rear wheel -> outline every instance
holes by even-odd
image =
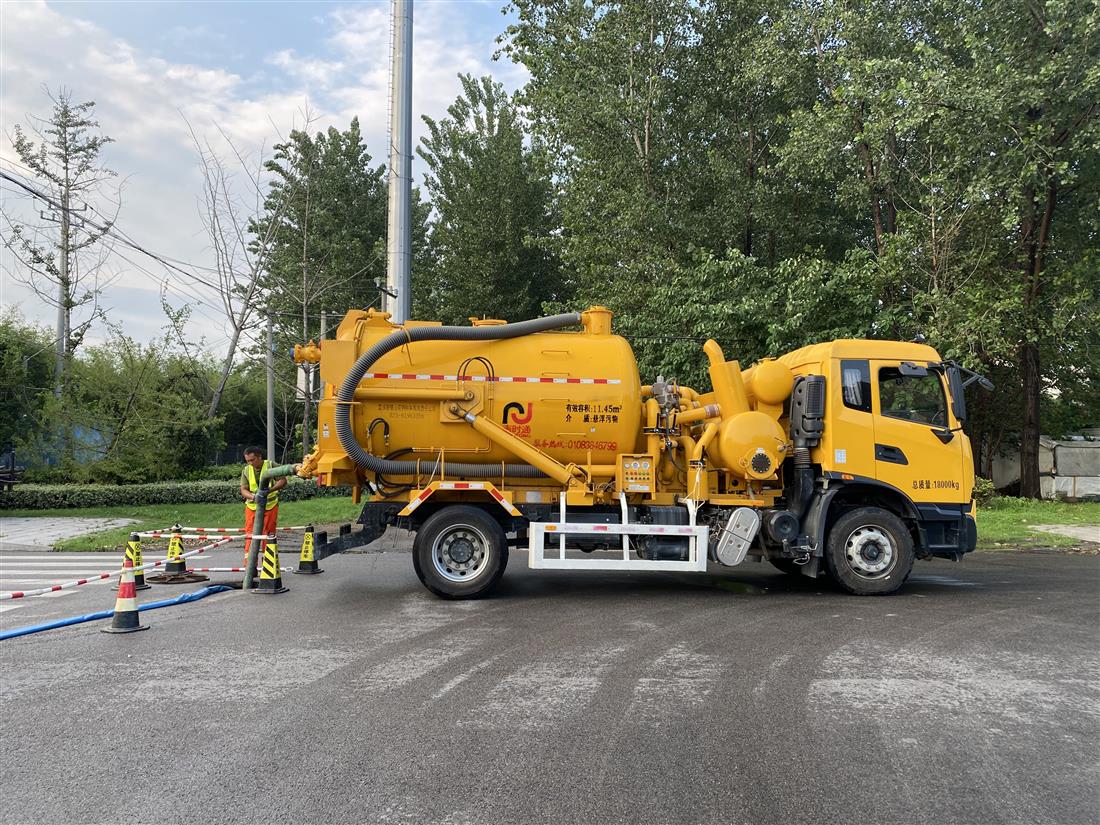
[[[466,505],[455,505],[443,508],[427,519],[418,531],[413,548],[414,569],[422,583],[435,595],[449,599],[477,598],[486,594],[497,584],[507,564],[507,540],[504,530],[498,522],[479,508]]]
[[[827,566],[834,579],[848,592],[858,595],[887,595],[899,589],[911,572],[915,557],[912,536],[900,518],[888,511],[874,507],[862,507],[851,511],[840,517],[831,528],[827,542],[826,559]]]

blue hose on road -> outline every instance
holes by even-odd
[[[114,614],[114,610],[108,610],[62,619],[47,623],[22,627],[0,632],[0,641],[34,633],[101,619],[111,618]],[[138,611],[154,609],[196,601],[214,593],[236,589],[227,585],[212,585],[193,592],[182,594],[174,598],[138,605]]]

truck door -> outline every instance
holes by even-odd
[[[927,362],[909,362],[874,359],[871,363],[873,390],[871,394],[875,441],[874,450],[877,479],[902,491],[916,502],[963,503],[963,438],[961,432],[944,433],[959,426],[948,407],[943,375],[929,368]]]

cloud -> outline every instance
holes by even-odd
[[[248,78],[221,66],[213,56],[202,65],[172,60],[65,12],[79,13],[79,6],[51,7],[41,1],[0,4],[0,71],[0,126],[5,136],[29,114],[47,114],[50,104],[42,90],[68,87],[76,101],[94,100],[102,132],[116,139],[102,153],[103,162],[127,181],[118,226],[145,247],[176,259],[211,267],[212,257],[199,214],[200,175],[190,127],[227,153],[218,135],[223,132],[255,164],[260,152],[301,122],[301,113],[307,104],[316,118],[311,128],[344,127],[356,116],[375,162],[385,162],[389,100],[390,19],[387,6],[350,5],[330,10],[322,20],[322,37],[314,48],[273,48]],[[414,145],[425,132],[420,114],[440,118],[459,92],[458,73],[491,74],[512,89],[525,82],[523,70],[508,63],[492,64],[493,35],[470,23],[470,4],[431,3],[417,6],[414,18]],[[128,250],[127,257],[150,272],[117,260],[118,282],[104,302],[126,316],[129,333],[146,341],[163,333],[164,322],[159,303],[160,283],[168,277],[177,296],[190,295],[202,311],[217,316],[217,301],[204,288]],[[19,303],[28,317],[50,324],[54,312],[4,275],[0,300]],[[236,45],[212,37],[208,49],[213,53]],[[0,144],[0,158],[16,158],[6,138]],[[188,27],[175,27],[173,38],[195,35]],[[203,323],[213,339],[221,335],[214,322]],[[263,14],[262,6],[254,5],[246,13]],[[4,169],[26,174],[5,162]]]

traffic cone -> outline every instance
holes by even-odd
[[[148,577],[147,582],[155,584],[175,584],[194,583],[209,580],[207,576],[187,572],[186,561],[183,557],[183,549],[181,532],[183,528],[177,524],[172,527],[173,533],[170,537],[167,552],[166,562],[162,573]]]
[[[263,557],[261,564],[260,576],[257,586],[251,592],[261,594],[277,594],[287,592],[289,588],[282,586],[277,544],[275,540],[271,539],[266,542]]]
[[[133,565],[128,555],[124,560],[120,582],[112,622],[109,627],[102,628],[102,632],[111,633],[127,633],[150,629],[140,624],[137,606]]]
[[[185,560],[181,558],[183,553],[182,544],[182,539],[180,533],[175,532],[170,536],[167,552],[167,558],[164,570],[165,575],[181,574],[186,572],[186,567]]]
[[[143,558],[139,533],[133,532],[130,534],[125,553],[125,557],[131,561],[135,570],[134,576],[135,582],[135,589],[139,591],[147,589],[151,589],[151,585],[145,582],[145,571],[140,569],[143,565]]]
[[[318,563],[314,556],[314,550],[315,538],[313,525],[309,525],[304,532],[299,561],[299,567],[293,572],[297,574],[317,574],[325,572],[318,567]]]

